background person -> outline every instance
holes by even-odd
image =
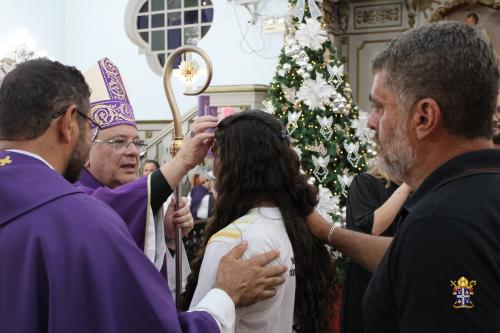
[[[479,18],[477,14],[473,12],[471,12],[467,14],[465,20],[464,18],[464,23],[471,26],[475,26],[478,24],[479,20]]]
[[[395,221],[402,206],[410,193],[410,188],[404,183],[399,185],[380,169],[378,160],[369,172],[359,174],[354,177],[349,188],[346,211],[346,228],[368,234],[388,236],[392,237],[395,233]],[[363,321],[362,302],[364,293],[372,276],[371,272],[350,259],[346,264],[345,279],[342,297],[341,318],[341,333],[365,333]]]
[[[142,176],[146,176],[150,174],[161,167],[160,166],[155,160],[146,160],[143,165],[142,172]]]
[[[212,192],[212,187],[211,180],[206,173],[204,173],[199,175],[198,180],[199,183],[193,187],[190,193],[191,200],[190,209],[192,215],[195,220],[200,219],[206,220],[209,216],[212,211],[214,203],[214,196]]]
[[[493,47],[479,30],[460,23],[444,22],[411,30],[392,40],[376,58],[372,66],[375,76],[371,91],[372,111],[381,115],[376,129],[380,140],[380,155],[391,174],[407,183],[415,192],[404,206],[402,212],[403,221],[387,252],[382,251],[385,239],[336,228],[328,232],[314,215],[308,224],[317,236],[331,240],[337,248],[376,270],[365,293],[363,308],[366,332],[432,332],[457,331],[491,332],[500,330],[500,303],[496,296],[500,291],[499,253],[500,219],[500,152],[492,147],[492,120],[498,93],[499,72]],[[381,253],[385,253],[382,260],[377,262]]]

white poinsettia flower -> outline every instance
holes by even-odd
[[[356,130],[355,135],[357,137],[363,142],[368,142],[372,140],[374,135],[374,131],[368,127],[368,113],[360,110],[358,119],[354,119],[351,121],[351,125],[350,127],[355,129]]]
[[[319,50],[322,48],[322,44],[326,42],[328,39],[326,31],[322,28],[320,23],[317,19],[311,18],[306,18],[306,23],[300,23],[298,29],[295,34],[295,38],[299,45],[303,48],[309,48],[313,50]]]
[[[284,51],[286,55],[291,56],[298,52],[299,52],[300,48],[298,44],[297,45],[297,40],[295,39],[293,35],[288,35],[290,36],[285,37],[285,44]]]
[[[319,201],[316,209],[322,217],[326,219],[329,222],[333,224],[332,215],[338,213],[340,200],[337,196],[334,196],[330,190],[326,188],[319,184]]]
[[[330,97],[335,93],[335,89],[327,83],[318,72],[316,75],[316,80],[309,79],[305,79],[302,85],[297,93],[297,99],[304,102],[308,106],[312,109],[318,108],[325,111],[325,106],[330,104]]]

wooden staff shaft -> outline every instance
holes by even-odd
[[[172,157],[174,157],[181,148],[183,140],[181,115],[172,90],[172,79],[173,65],[176,58],[187,52],[194,52],[201,56],[205,63],[207,68],[207,78],[205,84],[199,89],[192,92],[184,92],[185,95],[199,95],[209,86],[212,76],[212,64],[207,54],[199,48],[194,46],[184,46],[176,49],[170,54],[166,61],[163,74],[163,80],[164,88],[168,103],[172,114],[174,126],[174,135],[171,150]],[[176,227],[175,230],[176,269],[176,306],[178,311],[180,311],[180,297],[182,289],[182,256],[183,258],[182,237],[180,227]],[[174,194],[176,199],[175,210],[178,210],[181,198],[181,185],[180,183],[175,187]]]

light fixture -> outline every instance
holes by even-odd
[[[47,57],[47,52],[43,50],[36,51],[37,43],[26,28],[21,28],[8,38],[7,44],[0,44],[0,84],[4,77],[4,76],[18,64],[31,59],[42,57]]]
[[[258,15],[258,7],[260,0],[227,0],[229,4],[233,5],[234,6],[242,6],[247,9],[247,10],[251,16],[251,20],[248,22],[252,25],[256,23]]]

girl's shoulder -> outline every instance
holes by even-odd
[[[208,243],[217,242],[232,243],[239,242],[243,240],[243,235],[248,229],[251,226],[259,220],[259,216],[254,214],[249,213],[241,217],[234,221],[230,224],[213,235],[210,239]]]

